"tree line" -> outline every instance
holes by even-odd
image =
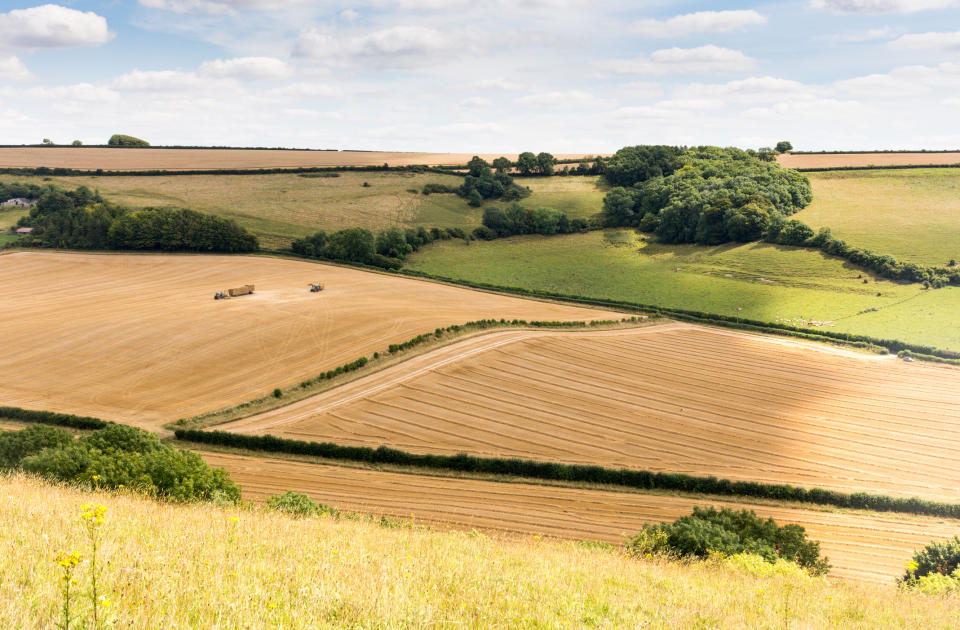
[[[402,229],[395,227],[382,230],[375,235],[372,231],[365,228],[353,227],[330,233],[321,230],[310,236],[292,241],[291,250],[298,255],[341,262],[358,263],[388,269],[399,269],[406,256],[423,246],[438,240],[448,240],[454,238],[467,239],[467,235],[461,228],[414,228]]]
[[[250,252],[259,250],[258,238],[232,220],[184,209],[170,208],[151,208],[132,210],[107,202],[99,193],[82,186],[72,191],[46,185],[41,191],[37,203],[28,214],[19,220],[16,227],[32,227],[34,231],[16,243],[21,246],[113,250],[145,250],[211,252]]]

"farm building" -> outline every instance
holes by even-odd
[[[18,235],[26,235],[31,234],[34,228],[30,227],[21,227],[16,229],[15,233]]]
[[[25,208],[34,206],[36,204],[36,200],[32,200],[25,198],[13,198],[6,201],[0,202],[0,207],[21,207]]]

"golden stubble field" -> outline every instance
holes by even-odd
[[[192,149],[66,147],[0,147],[0,168],[29,168],[42,166],[88,170],[102,169],[119,171],[140,170],[247,169],[363,166],[407,166],[412,165],[457,166],[466,164],[475,154],[463,153],[386,152],[376,151],[318,151],[294,150]],[[516,162],[517,154],[480,154],[488,162],[502,156]],[[596,154],[555,154],[556,159],[578,159]]]
[[[813,344],[681,324],[667,324],[637,329],[587,332],[509,331],[449,346],[311,398],[222,426],[225,430],[374,447],[384,445],[415,452],[459,453],[588,464],[833,489],[845,492],[864,491],[956,502],[960,478],[960,368],[901,361]]]
[[[915,166],[938,165],[955,165],[960,164],[960,152],[918,152],[914,153],[854,153],[832,154],[782,154],[776,157],[780,165],[787,168],[832,168],[878,166]]]
[[[863,513],[756,504],[745,501],[610,491],[405,474],[219,453],[202,453],[209,464],[225,468],[242,487],[246,499],[264,499],[292,488],[343,510],[410,519],[461,529],[478,529],[622,544],[647,522],[672,521],[691,512],[694,506],[711,506],[750,509],[781,524],[796,523],[804,527],[833,563],[832,576],[888,584],[903,573],[903,565],[917,549],[934,539],[950,538],[960,527],[960,520],[895,514]]]
[[[4,304],[0,327],[4,350],[0,357],[0,404],[102,417],[152,428],[171,420],[231,406],[298,383],[337,366],[440,327],[485,318],[563,320],[608,319],[612,313],[503,296],[340,267],[272,258],[199,255],[113,255],[22,252],[0,256],[0,303]],[[222,301],[212,300],[216,291],[249,283],[257,287],[254,295]],[[323,281],[327,288],[319,294],[308,293],[308,282]]]

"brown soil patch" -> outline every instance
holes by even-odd
[[[897,166],[954,165],[960,165],[960,152],[942,153],[918,152],[916,153],[858,153],[836,154],[783,154],[778,156],[777,160],[781,166],[789,168],[831,168],[877,166]]]
[[[392,166],[424,165],[437,166],[456,166],[465,164],[476,154],[462,153],[433,153],[399,152],[210,149],[141,149],[50,147],[14,147],[0,149],[0,167],[11,168],[44,166],[88,170],[102,169],[113,171],[147,170],[236,169],[257,169],[313,167],[380,166],[386,163]],[[556,159],[579,159],[587,154],[557,154]],[[489,162],[503,154],[481,154]],[[516,162],[517,154],[502,155]]]
[[[804,526],[833,564],[832,576],[889,583],[903,572],[903,563],[918,549],[933,539],[951,537],[958,529],[960,522],[948,519],[896,515],[844,513],[677,497],[401,474],[216,453],[203,453],[209,464],[227,469],[233,479],[243,487],[245,499],[261,499],[290,490],[300,491],[339,509],[453,525],[457,528],[494,530],[572,539],[597,540],[621,543],[646,522],[670,521],[690,513],[693,507],[712,505],[751,509],[782,524],[795,523]]]
[[[261,257],[145,255],[108,255],[26,252],[0,256],[0,331],[5,343],[0,359],[0,404],[95,416],[153,428],[166,421],[234,405],[298,383],[337,366],[440,327],[486,318],[574,320],[610,318],[612,313],[472,291],[429,282],[312,263]],[[256,285],[256,294],[222,301],[212,300],[215,291],[248,283]],[[319,294],[309,293],[308,282],[323,281],[327,288]]]
[[[678,324],[629,330],[564,332],[547,331],[505,332],[450,346],[312,398],[223,426],[225,430],[374,447],[384,445],[409,451],[521,458],[620,467],[832,489],[848,492],[864,491],[960,502],[960,369],[865,355],[820,345]]]

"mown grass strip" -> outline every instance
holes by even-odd
[[[782,484],[772,484],[646,471],[506,458],[477,457],[463,453],[455,455],[417,454],[386,447],[372,448],[295,440],[268,435],[245,435],[221,431],[185,430],[175,430],[177,440],[199,444],[211,444],[263,452],[313,456],[331,459],[377,464],[388,464],[463,472],[559,481],[593,483],[649,490],[669,490],[721,496],[749,497],[886,512],[894,512],[960,518],[960,504],[937,502],[915,497],[906,498],[866,493],[844,493],[818,488],[809,489]]]

